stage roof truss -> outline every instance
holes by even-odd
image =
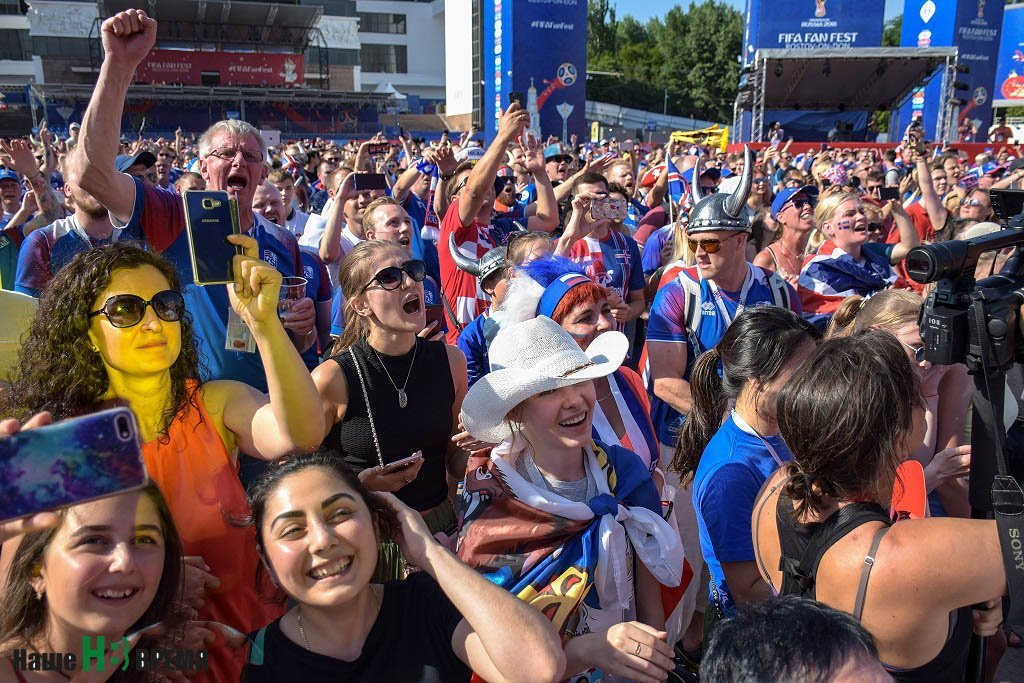
[[[915,91],[936,77],[942,77],[943,102],[936,125],[942,140],[954,139],[956,112],[953,104],[958,50],[950,47],[943,48],[758,49],[751,64],[745,70],[744,81],[734,107],[735,127],[739,131],[743,111],[752,111],[752,140],[761,142],[764,135],[764,111],[769,110],[882,111],[898,109]]]

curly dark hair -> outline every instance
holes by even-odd
[[[40,411],[48,411],[58,420],[92,412],[99,408],[109,387],[109,377],[100,355],[91,350],[88,338],[91,321],[89,315],[99,294],[108,287],[114,270],[155,267],[169,282],[171,289],[181,291],[180,283],[174,267],[166,260],[156,254],[126,242],[117,243],[88,250],[74,257],[53,279],[42,295],[36,314],[23,341],[10,390],[0,393],[0,417],[12,417],[23,420]],[[200,357],[194,341],[192,320],[187,311],[181,321],[181,352],[171,368],[171,398],[160,429],[163,437],[176,415],[193,401],[198,380],[190,391],[189,382],[200,378]]]

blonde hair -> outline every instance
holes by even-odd
[[[546,253],[550,254],[554,249],[554,244],[550,237],[545,233],[537,231],[532,231],[524,233],[514,233],[515,237],[514,240],[510,238],[511,245],[509,246],[506,258],[507,263],[514,266],[523,264],[526,260],[527,256],[533,252],[537,244],[542,243],[545,247]]]
[[[827,330],[826,337],[849,336],[873,327],[877,327],[892,333],[904,325],[918,320],[922,303],[921,297],[907,290],[885,290],[867,298],[856,295],[847,298],[834,313]]]
[[[330,356],[336,355],[368,337],[371,323],[368,318],[357,313],[353,306],[355,299],[362,295],[362,289],[375,276],[376,265],[387,252],[395,252],[407,257],[405,250],[393,242],[382,240],[369,240],[358,243],[342,260],[339,273],[339,278],[345,302],[344,315],[345,327],[343,332],[331,348]]]

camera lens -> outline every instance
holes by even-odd
[[[125,416],[119,416],[115,421],[116,428],[118,437],[122,440],[126,440],[130,439],[132,434],[128,418]]]

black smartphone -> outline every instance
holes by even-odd
[[[368,153],[371,155],[378,155],[387,154],[390,149],[390,143],[385,142],[383,143],[373,143],[368,146]]]
[[[374,173],[357,173],[353,175],[353,187],[357,192],[377,190],[386,191],[388,188],[386,178],[384,174]]]
[[[879,190],[879,194],[880,200],[884,201],[897,200],[899,197],[899,189],[895,187],[881,187]]]
[[[525,108],[526,104],[525,98],[522,92],[518,91],[513,91],[509,93],[509,105],[516,103]]]
[[[243,253],[241,248],[226,241],[229,235],[240,233],[237,205],[225,191],[187,190],[184,194],[186,225],[192,260],[195,283],[199,285],[223,284],[233,282],[233,256]]]
[[[399,130],[400,138],[405,139],[406,137],[406,133],[404,127],[399,127]]]
[[[995,217],[1003,219],[1008,219],[1018,215],[1024,212],[1024,190],[1004,189],[995,189],[989,191],[991,202]]]
[[[19,432],[11,437],[0,439],[0,522],[23,517],[141,488],[147,481],[137,423],[131,409],[120,407],[67,420],[43,427]]]

